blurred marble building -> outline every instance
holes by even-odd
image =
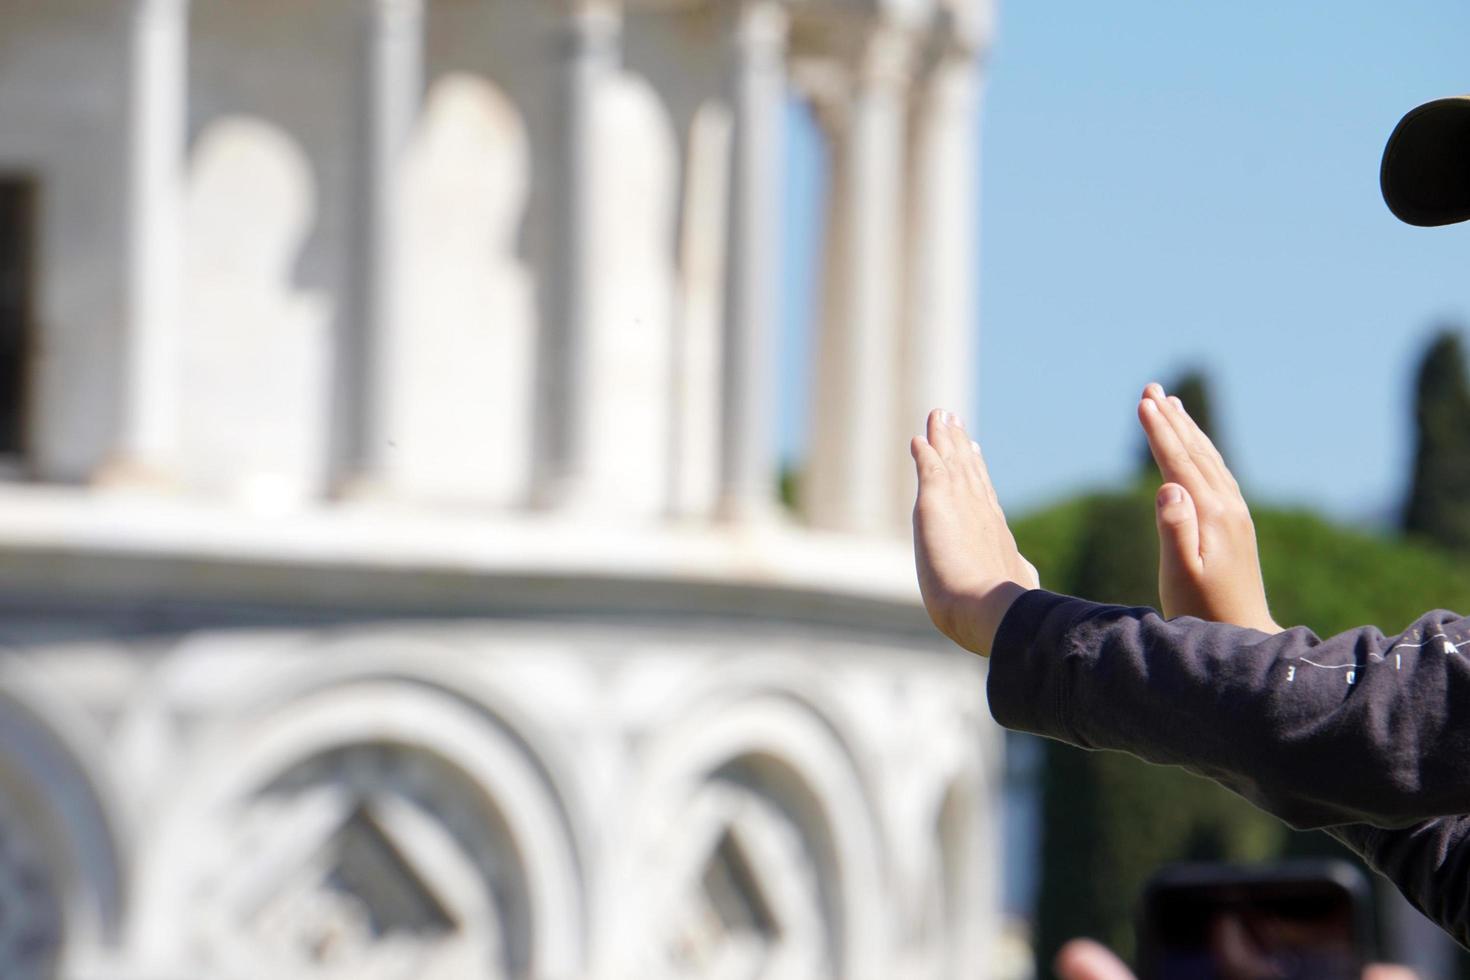
[[[8,0],[0,6],[0,910],[0,976],[155,978],[907,978],[987,975],[997,932],[996,738],[984,707],[983,666],[936,637],[918,604],[905,530],[912,489],[905,443],[931,405],[968,405],[979,57],[988,32],[985,0]],[[800,513],[778,503],[774,411],[787,106],[811,110],[824,145],[823,285]]]

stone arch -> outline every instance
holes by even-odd
[[[320,297],[300,292],[293,283],[295,263],[316,220],[317,192],[309,160],[297,142],[279,126],[256,116],[227,116],[211,121],[196,141],[189,169],[187,196],[187,264],[183,350],[182,458],[188,465],[187,480],[196,487],[268,506],[304,501],[320,483],[325,455],[329,351],[326,306]]]
[[[824,737],[842,753],[845,766],[852,771],[866,800],[874,799],[882,775],[875,769],[870,753],[858,744],[861,735],[862,718],[852,714],[850,708],[834,690],[835,675],[816,659],[806,656],[795,657],[778,649],[721,659],[712,669],[695,670],[679,688],[675,703],[682,709],[668,724],[680,724],[688,719],[683,706],[699,705],[701,714],[712,715],[752,702],[773,702],[785,705],[825,732]],[[811,652],[807,643],[802,652]]]
[[[400,964],[407,977],[574,975],[583,964],[583,903],[580,865],[561,800],[522,739],[484,708],[419,679],[369,674],[327,685],[315,677],[292,699],[252,713],[212,736],[194,757],[188,793],[172,810],[166,828],[151,843],[145,933],[138,938],[152,965],[235,970],[242,976],[266,975],[285,966],[311,976],[350,976],[367,958]],[[210,854],[258,847],[250,861],[210,860]],[[197,949],[179,946],[180,931]]]
[[[90,720],[40,675],[12,656],[0,668],[0,907],[0,973],[21,980],[96,967],[119,941],[128,910],[127,877],[129,863],[121,798],[107,776],[102,737]]]
[[[530,144],[525,122],[517,105],[497,86],[481,75],[457,71],[438,76],[429,89],[419,124],[405,158],[404,246],[405,286],[401,323],[406,333],[392,364],[399,377],[391,387],[395,450],[391,460],[394,483],[413,494],[510,505],[528,493],[534,366],[534,294],[530,270],[520,257],[518,239],[530,192]]]
[[[634,937],[622,954],[633,970],[677,972],[716,969],[736,957],[748,975],[765,976],[767,970],[795,970],[798,976],[883,976],[886,943],[883,856],[877,814],[847,746],[827,720],[798,698],[767,690],[731,699],[694,700],[680,719],[659,732],[640,762],[639,786],[627,810],[630,859],[665,890],[644,895],[636,910],[624,909],[619,934]],[[702,934],[688,920],[689,910],[717,928]],[[619,880],[633,880],[631,867]]]

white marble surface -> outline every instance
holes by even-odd
[[[784,97],[859,96],[858,184],[823,234],[866,351],[896,351],[906,315],[935,320],[925,363],[953,367],[972,310],[957,272],[969,242],[945,217],[943,199],[973,192],[962,97],[908,142],[922,99],[921,49],[968,59],[985,40],[974,10],[922,0],[760,8],[791,31],[757,58],[741,141],[730,101],[737,18],[713,4],[451,2],[340,0],[136,0],[188,15],[184,51],[129,62],[132,2],[18,0],[0,5],[0,168],[34,177],[40,190],[28,470],[36,481],[0,486],[0,974],[129,980],[288,978],[958,977],[982,974],[998,949],[996,732],[984,713],[984,663],[949,647],[926,622],[887,472],[894,402],[915,399],[920,360],[868,355],[843,405],[874,417],[839,432],[863,479],[817,481],[835,521],[742,505],[717,514],[721,454],[730,449],[726,490],[757,499],[768,449],[756,400],[776,398],[756,342],[738,367],[724,364],[728,279],[741,279],[745,311],[775,309],[766,240],[779,200],[766,124]],[[573,8],[612,19],[570,126],[560,113],[557,48]],[[407,10],[388,63],[372,74],[371,11]],[[168,463],[147,480],[93,481],[128,446]],[[927,279],[883,256],[908,233],[923,237],[935,262]],[[531,508],[537,476],[574,477],[569,498]],[[343,496],[329,493],[343,450],[371,470]],[[862,39],[882,36],[899,56],[864,74]],[[571,182],[588,195],[558,239],[551,226]],[[130,146],[148,152],[131,197],[119,166]],[[127,92],[154,92],[158,120],[125,113]],[[149,233],[177,205],[182,241]],[[156,339],[135,371],[125,339]],[[748,232],[731,236],[731,207],[748,208]],[[162,159],[178,125],[181,110],[188,144]],[[362,249],[364,207],[381,220]],[[344,370],[362,397],[342,398]]]

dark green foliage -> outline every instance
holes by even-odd
[[[1088,501],[1075,565],[1067,577],[1069,593],[1100,601],[1128,605],[1157,605],[1157,543],[1151,496],[1145,487],[1141,494],[1097,496]]]
[[[1079,934],[1095,937],[1129,956],[1133,948],[1133,905],[1142,882],[1163,862],[1188,858],[1263,860],[1285,854],[1339,853],[1337,845],[1321,834],[1297,834],[1222,788],[1175,768],[1151,766],[1121,753],[1091,753],[1048,742],[1043,776],[1041,877],[1036,940],[1040,976],[1049,976],[1049,962],[1060,943]],[[1283,625],[1307,624],[1323,636],[1369,622],[1397,632],[1428,608],[1470,609],[1470,571],[1452,556],[1423,546],[1336,527],[1308,512],[1255,508],[1255,515],[1271,611]],[[1021,550],[1037,565],[1046,588],[1126,604],[1156,605],[1157,546],[1153,520],[1153,484],[1141,481],[1132,491],[1076,499],[1013,524]]]
[[[1388,633],[1398,632],[1427,609],[1442,608],[1470,611],[1470,567],[1458,556],[1421,544],[1339,527],[1305,510],[1279,510],[1253,507],[1267,592],[1273,614],[1282,625],[1308,625],[1323,636],[1372,622]]]
[[[1433,540],[1440,547],[1470,552],[1470,386],[1467,382],[1463,348],[1457,331],[1445,330],[1436,336],[1420,363],[1415,386],[1415,452],[1412,485],[1404,508],[1403,527],[1409,534]]]
[[[800,507],[800,493],[801,471],[796,465],[784,462],[780,469],[778,477],[778,500],[784,508],[794,513],[798,512]]]

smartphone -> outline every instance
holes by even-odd
[[[1165,867],[1146,884],[1140,903],[1138,922],[1139,980],[1359,980],[1371,953],[1371,894],[1362,874],[1343,861],[1315,860],[1252,866],[1213,864],[1178,864]]]

